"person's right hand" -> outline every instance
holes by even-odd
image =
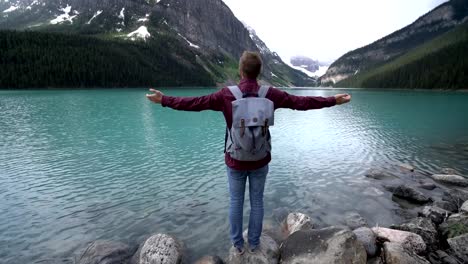
[[[158,104],[161,104],[162,98],[164,94],[160,91],[153,89],[148,90],[153,93],[151,94],[146,94],[146,97],[151,101]]]
[[[337,94],[336,96],[335,94],[336,104],[339,105],[347,103],[351,101],[351,95],[347,94]]]

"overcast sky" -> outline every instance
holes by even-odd
[[[332,61],[349,51],[371,43],[415,21],[416,19],[447,0],[223,0],[231,9],[238,19],[251,26],[272,51],[276,51],[284,60],[288,60],[292,55],[303,55],[323,61]]]

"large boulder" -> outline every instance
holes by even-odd
[[[361,227],[354,230],[353,231],[354,235],[355,234],[358,241],[361,242],[365,249],[368,257],[372,257],[376,255],[377,250],[376,239],[375,235],[371,229],[367,227]]]
[[[434,206],[425,206],[422,211],[418,214],[421,216],[428,218],[437,225],[441,224],[451,213],[448,211],[438,207]]]
[[[82,254],[79,259],[79,264],[119,264],[128,262],[133,254],[135,250],[129,247],[128,245],[118,242],[98,240],[91,243]]]
[[[239,255],[237,251],[234,247],[231,247],[227,261],[227,264],[274,264],[278,263],[279,259],[279,247],[275,240],[266,234],[262,234],[260,238],[260,244],[258,248],[251,254],[247,249],[243,255]],[[247,231],[244,231],[243,235],[246,242],[247,240]],[[248,246],[246,244],[246,249]]]
[[[351,263],[360,264],[365,264],[367,259],[367,255],[364,247],[357,239],[354,233],[345,229],[333,227],[314,230],[301,230],[294,233],[285,240],[281,246],[281,263],[286,264],[326,264],[330,263],[339,264]]]
[[[442,200],[451,204],[452,207],[456,207],[456,210],[453,212],[458,212],[464,202],[468,200],[468,191],[465,191],[453,189],[455,190],[445,191],[443,195]],[[449,209],[443,208],[450,211],[454,211]]]
[[[466,214],[453,214],[442,224],[439,227],[441,233],[444,237],[451,238],[468,233],[468,215]]]
[[[427,260],[421,257],[397,243],[385,242],[383,248],[384,258],[386,264],[431,264]]]
[[[436,227],[430,219],[421,217],[417,217],[405,223],[398,225],[392,225],[391,228],[399,230],[406,231],[420,235],[426,244],[430,249],[434,249],[438,247],[438,235]]]
[[[442,209],[446,210],[452,213],[454,213],[458,212],[459,208],[458,205],[454,204],[454,203],[442,200],[438,200],[433,203],[433,206],[438,207]]]
[[[367,227],[368,225],[367,221],[358,213],[356,212],[349,212],[345,214],[345,224],[352,230],[356,229],[360,227]]]
[[[365,175],[366,177],[378,180],[393,179],[395,179],[399,177],[389,172],[377,169],[373,169],[365,173]]]
[[[378,240],[382,241],[386,241],[399,244],[404,248],[412,252],[419,254],[423,253],[426,249],[426,245],[424,241],[420,235],[413,233],[405,231],[397,230],[387,228],[377,227],[373,227],[372,230],[376,236]]]
[[[463,234],[465,235],[458,236],[447,240],[452,250],[459,259],[464,263],[468,263],[468,234]]]
[[[297,231],[302,230],[308,230],[313,228],[314,226],[310,217],[304,214],[295,212],[297,213],[290,213],[287,217],[286,222],[287,230],[289,235]]]
[[[464,177],[459,175],[449,174],[434,174],[436,175],[432,175],[432,179],[433,179],[442,183],[452,185],[463,187],[467,187],[468,185],[468,179],[467,179]]]
[[[427,197],[421,192],[411,187],[406,185],[400,184],[400,185],[393,186],[395,185],[390,185],[384,186],[387,190],[393,193],[393,195],[399,198],[403,199],[419,204],[423,204],[431,201],[431,199]]]
[[[460,212],[463,213],[468,214],[468,201],[465,201],[462,205],[460,209]]]
[[[142,264],[176,264],[181,263],[182,259],[182,245],[173,237],[169,235],[165,234],[155,234],[148,238],[144,243],[137,253],[136,259],[138,259],[137,263]]]
[[[223,260],[220,257],[216,256],[204,256],[195,262],[195,264],[224,264]]]

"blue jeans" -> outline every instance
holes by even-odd
[[[259,169],[250,171],[240,171],[232,169],[228,167],[227,172],[229,185],[230,199],[229,219],[230,221],[230,235],[232,243],[237,247],[243,247],[244,241],[242,234],[243,230],[243,209],[245,189],[247,177],[249,180],[249,191],[251,207],[248,230],[248,242],[250,247],[255,247],[259,245],[262,228],[264,212],[263,199],[264,187],[269,168],[267,165]]]

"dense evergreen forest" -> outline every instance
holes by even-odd
[[[196,63],[196,54],[182,46],[169,37],[160,37],[146,42],[142,41],[107,40],[94,37],[53,33],[33,32],[0,31],[0,88],[6,89],[21,88],[117,87],[147,87],[155,85],[160,86],[213,86],[214,82],[211,76]],[[182,60],[178,58],[193,58],[193,61]],[[164,54],[170,50],[172,54]]]
[[[382,65],[378,65],[368,70],[359,73],[340,82],[334,86],[339,87],[378,88],[445,89],[468,89],[468,23],[465,23],[452,30],[414,49],[413,49],[389,62]]]

